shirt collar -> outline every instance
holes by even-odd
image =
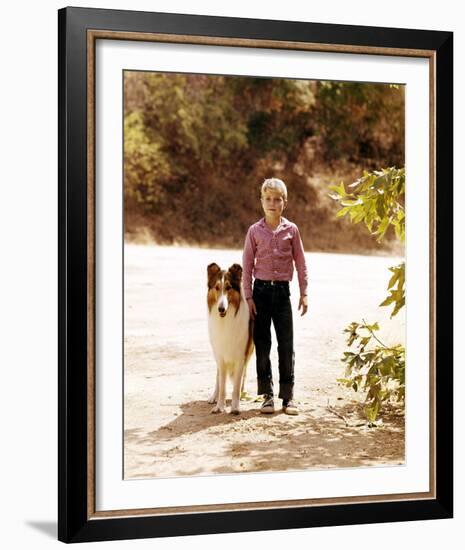
[[[279,229],[289,226],[290,224],[288,220],[282,216],[281,217],[281,222],[278,226],[275,231],[276,231]],[[265,221],[265,217],[263,217],[259,222],[261,226],[266,228],[269,229]]]

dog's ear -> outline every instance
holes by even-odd
[[[229,272],[231,276],[235,281],[240,282],[242,278],[242,270],[243,272],[241,265],[240,265],[236,263],[229,268]]]
[[[221,268],[215,263],[210,263],[207,268],[208,282],[208,286],[211,286],[212,281],[221,270]]]

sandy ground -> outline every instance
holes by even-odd
[[[335,382],[345,373],[340,357],[347,347],[343,330],[352,320],[380,321],[382,329],[378,336],[387,344],[404,343],[404,318],[402,314],[389,321],[389,309],[376,307],[384,299],[389,276],[388,267],[399,263],[399,258],[316,253],[307,255],[310,276],[309,311],[303,318],[297,313],[298,289],[296,281],[292,283],[291,294],[294,310],[296,399],[302,412],[296,417],[287,416],[280,411],[271,416],[259,415],[260,402],[256,402],[255,354],[249,363],[247,389],[251,399],[243,402],[241,416],[227,414],[213,415],[207,400],[214,386],[216,368],[209,345],[206,312],[206,266],[214,260],[223,268],[241,260],[240,252],[232,250],[215,250],[126,244],[125,250],[124,475],[126,479],[202,475],[221,473],[362,467],[402,464],[404,460],[404,416],[402,408],[390,406],[383,415],[381,427],[369,428],[363,419],[361,397]],[[276,345],[273,339],[272,365],[276,392],[278,379]]]

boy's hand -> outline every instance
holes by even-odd
[[[308,301],[307,296],[301,296],[299,302],[298,310],[300,310],[302,307],[302,311],[301,316],[305,315],[308,309]]]
[[[250,298],[246,300],[249,308],[250,317],[251,319],[255,319],[256,313],[257,312],[255,304],[253,298]]]

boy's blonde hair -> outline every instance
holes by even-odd
[[[261,187],[261,197],[266,189],[274,190],[278,191],[283,195],[283,199],[287,201],[287,188],[284,182],[277,178],[267,178],[263,183]]]

